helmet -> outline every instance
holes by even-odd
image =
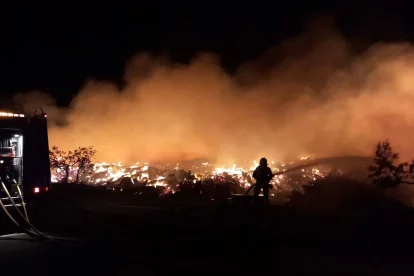
[[[267,165],[267,159],[265,158],[261,158],[259,163],[261,164],[259,165]]]

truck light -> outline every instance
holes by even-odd
[[[35,187],[33,190],[34,193],[39,193],[40,192],[40,188],[39,187]]]
[[[45,190],[47,193],[49,191],[49,187],[46,187]]]
[[[24,114],[6,113],[8,112],[0,112],[0,116],[5,117],[24,117]]]

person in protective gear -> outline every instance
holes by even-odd
[[[253,178],[257,179],[256,180],[256,185],[254,188],[253,203],[257,202],[257,199],[259,195],[261,190],[263,189],[264,203],[267,204],[269,203],[269,194],[270,182],[274,175],[273,174],[271,170],[268,166],[266,158],[261,158],[260,161],[259,165],[255,170],[253,173]]]

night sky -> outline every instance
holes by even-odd
[[[355,50],[362,50],[373,42],[410,40],[414,39],[414,29],[411,12],[413,7],[402,1],[383,1],[391,4],[384,4],[379,1],[299,1],[281,2],[263,1],[206,2],[194,2],[193,6],[183,2],[168,4],[156,1],[138,6],[116,5],[48,6],[33,5],[29,6],[3,7],[1,19],[0,69],[1,75],[0,89],[2,100],[10,98],[13,93],[35,90],[42,90],[56,97],[59,105],[67,105],[87,78],[105,79],[120,82],[126,61],[137,52],[144,51],[167,54],[172,60],[185,63],[198,51],[206,51],[218,53],[222,58],[222,66],[231,72],[241,63],[257,56],[273,45],[286,38],[301,32],[305,23],[311,18],[328,14],[333,15],[337,26],[356,45]]]

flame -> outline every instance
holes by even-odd
[[[127,166],[121,162],[111,163],[104,162],[95,164],[90,168],[79,174],[79,181],[90,185],[103,186],[108,185],[108,188],[113,189],[113,185],[119,185],[124,178],[128,178],[133,185],[138,183],[145,186],[164,187],[163,194],[170,193],[174,193],[179,183],[171,180],[172,175],[175,176],[181,172],[184,175],[182,181],[193,184],[199,181],[213,181],[216,183],[232,183],[243,189],[247,189],[256,182],[251,175],[258,165],[256,160],[246,162],[242,165],[233,164],[229,166],[213,164],[209,162],[194,162],[190,166],[193,172],[187,172],[179,168],[179,163],[174,164],[173,167],[154,165],[147,163],[137,163],[131,166]],[[304,185],[319,178],[325,177],[328,173],[327,169],[314,167],[312,168],[302,169],[292,173],[276,175],[269,183],[273,185],[274,189],[271,195],[278,193],[288,193],[293,191],[297,191],[301,192]],[[296,162],[279,162],[271,161],[271,168],[273,172],[278,172],[283,171]],[[64,179],[66,172],[57,168],[52,173],[52,182],[58,182]],[[74,181],[77,177],[78,168],[70,168],[68,181]],[[309,156],[299,158],[298,163],[312,158]]]
[[[228,173],[226,174],[241,176],[243,174],[243,170],[242,168],[238,168],[235,164],[230,168],[215,168],[215,174],[221,174]]]

